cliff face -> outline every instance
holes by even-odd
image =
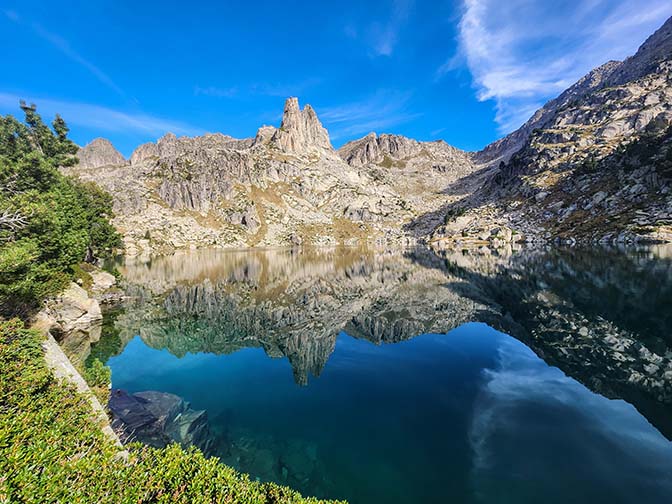
[[[186,247],[302,244],[407,243],[399,223],[409,222],[428,208],[438,208],[446,198],[436,191],[437,183],[443,187],[474,169],[468,155],[439,142],[425,144],[384,134],[382,149],[396,158],[394,163],[350,165],[332,147],[327,132],[309,104],[301,110],[297,98],[289,98],[286,103],[280,127],[262,126],[254,139],[235,139],[218,133],[191,138],[166,134],[155,143],[142,144],[133,153],[129,164],[121,160],[115,166],[95,167],[86,162],[68,172],[87,180],[93,180],[114,195],[116,217],[115,223],[126,238],[127,252],[162,251]]]

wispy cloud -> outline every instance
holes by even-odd
[[[38,23],[32,22],[30,27],[34,34],[43,39],[68,58],[83,67],[88,71],[103,84],[122,97],[126,96],[123,90],[104,72],[100,68],[84,57],[72,47],[68,41],[59,35],[48,30]],[[16,24],[23,25],[24,21],[23,17],[13,10],[4,10],[3,12],[8,19]]]
[[[0,92],[0,109],[13,113],[17,110],[20,99],[24,99],[28,102],[37,104],[39,112],[46,117],[52,117],[58,112],[69,124],[92,128],[103,131],[114,132],[136,132],[159,136],[169,131],[177,134],[192,135],[203,133],[203,130],[181,122],[141,113],[126,112],[91,104],[24,95],[20,95]]]
[[[367,99],[336,106],[318,109],[318,115],[330,132],[330,137],[335,140],[346,137],[368,133],[372,131],[381,132],[385,129],[411,121],[421,115],[409,111],[407,105],[411,95],[407,93],[382,90]]]
[[[307,90],[321,83],[324,79],[317,77],[310,77],[294,82],[268,82],[252,84],[249,88],[250,94],[278,97],[282,97],[297,96],[302,94]]]
[[[400,32],[407,21],[411,13],[414,6],[414,0],[391,0],[388,11],[389,13],[385,18],[372,22],[362,29],[359,28],[352,23],[348,23],[344,28],[344,32],[347,37],[351,39],[355,39],[360,38],[369,45],[370,51],[370,55],[374,57],[392,55],[398,42]]]
[[[495,100],[496,118],[502,133],[506,133],[521,125],[537,107],[558,94],[593,68],[612,59],[621,59],[634,53],[640,44],[672,14],[672,4],[667,0],[648,0],[645,5],[627,0],[586,0],[577,4],[573,2],[559,2],[550,9],[548,3],[531,0],[464,0],[463,12],[459,26],[459,54],[452,57],[436,71],[437,78],[454,69],[463,61],[471,72],[479,100]]]
[[[223,88],[212,86],[203,87],[196,85],[194,88],[194,96],[207,96],[221,98],[230,98],[236,96],[238,93],[238,89],[235,87],[227,88]]]

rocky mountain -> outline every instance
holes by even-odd
[[[440,246],[452,246],[457,242],[483,243],[514,237],[536,240],[585,241],[595,242],[672,241],[672,18],[644,43],[635,55],[621,62],[610,62],[593,71],[537,112],[522,128],[475,155],[476,161],[491,170],[482,188],[443,208],[444,223],[433,232],[432,241]]]
[[[98,139],[80,151],[80,165],[67,171],[86,180],[94,180],[114,196],[117,226],[124,235],[127,254],[195,247],[232,247],[309,244],[322,245],[366,243],[402,245],[426,240],[440,248],[525,241],[603,242],[672,241],[672,20],[668,20],[633,56],[621,62],[612,61],[598,67],[534,114],[523,127],[477,153],[466,153],[441,142],[422,142],[396,135],[373,133],[333,150],[328,134],[311,106],[300,107],[297,98],[287,99],[280,127],[262,126],[254,138],[238,139],[220,134],[178,138],[169,132],[156,142],[140,145],[133,153],[129,163],[106,141]]]
[[[79,167],[87,169],[95,169],[99,167],[125,165],[127,162],[121,153],[118,152],[109,140],[102,138],[96,138],[84,147],[80,148],[77,153],[79,161]]]
[[[436,171],[464,169],[463,175],[469,172],[472,165],[470,154],[450,146],[443,141],[427,142],[421,142],[399,135],[383,134],[379,136],[373,132],[362,138],[345,144],[338,151],[341,158],[351,166],[357,167],[369,165],[377,165],[389,168],[394,167],[405,168],[427,163],[431,160],[431,168]]]
[[[438,190],[475,169],[469,155],[440,142],[424,143],[383,134],[379,149],[383,156],[380,162],[372,158],[356,163],[342,159],[343,152],[356,150],[352,145],[336,153],[331,145],[328,133],[309,104],[301,110],[297,98],[288,98],[279,128],[263,125],[252,139],[236,139],[220,134],[209,134],[192,138],[166,134],[155,143],[142,144],[133,152],[129,164],[121,158],[109,163],[107,143],[95,142],[88,149],[92,154],[67,172],[86,180],[93,180],[113,195],[117,217],[114,222],[125,237],[127,254],[189,247],[219,247],[296,244],[408,243],[409,239],[400,227],[429,209],[438,209],[448,198]],[[393,145],[403,145],[403,149],[393,149]]]

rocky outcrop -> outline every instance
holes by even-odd
[[[79,161],[79,167],[86,169],[94,169],[107,166],[118,166],[128,164],[123,155],[117,151],[109,140],[102,138],[96,138],[84,147],[80,148],[77,153],[77,157]]]
[[[81,367],[90,353],[91,344],[98,342],[101,336],[103,317],[99,302],[119,302],[123,297],[121,291],[116,288],[116,278],[107,272],[94,268],[89,274],[91,282],[88,291],[74,281],[59,295],[46,301],[44,308],[36,315],[33,321],[33,326],[37,329],[54,337],[73,364]]]
[[[477,163],[495,164],[481,188],[444,208],[444,223],[435,229],[430,241],[443,245],[463,242],[478,234],[471,231],[507,227],[533,241],[600,242],[672,241],[672,40],[672,19],[668,21],[643,44],[636,55],[621,62],[610,62],[595,70],[543,108],[522,128],[476,155]]]
[[[153,159],[158,158],[159,152],[157,144],[150,142],[138,146],[131,155],[130,162],[133,165],[141,163],[145,161]]]
[[[301,154],[316,150],[333,150],[327,130],[323,127],[312,107],[307,104],[302,111],[299,106],[298,98],[292,97],[286,100],[280,128],[275,131],[271,140],[284,152]]]
[[[102,328],[102,313],[98,302],[94,299],[89,297],[88,293],[81,287],[73,282],[61,295],[49,301],[46,306],[36,317],[36,325],[53,336],[76,366],[83,364],[90,352],[91,343],[99,341]]]
[[[383,134],[379,136],[372,132],[361,139],[346,143],[338,151],[340,157],[351,166],[357,167],[372,164],[390,167],[394,165],[403,167],[424,163],[427,169],[433,169],[437,171],[445,171],[455,169],[468,169],[472,164],[469,154],[451,146],[442,141],[430,142],[421,142],[399,135]]]

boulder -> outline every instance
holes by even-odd
[[[73,282],[60,296],[48,301],[45,309],[40,312],[36,318],[36,323],[49,332],[59,343],[68,357],[76,364],[80,364],[84,362],[90,353],[90,344],[99,341],[102,329],[102,313],[98,301],[90,297],[85,289]]]

